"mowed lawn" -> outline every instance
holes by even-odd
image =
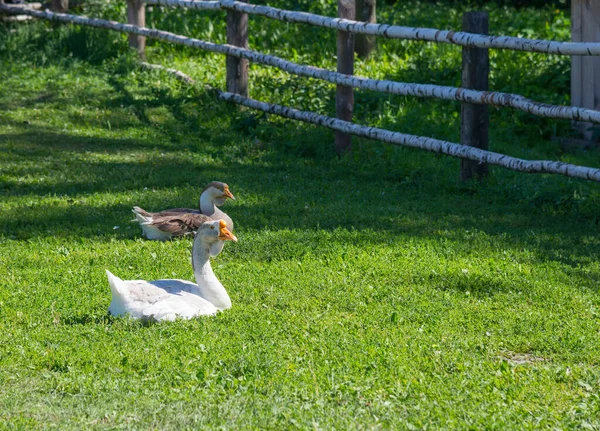
[[[190,91],[164,74],[141,71],[127,58],[102,66],[79,60],[38,62],[24,56],[0,67],[0,429],[297,429],[600,429],[600,270],[599,255],[600,185],[553,176],[518,174],[493,167],[490,179],[480,184],[460,184],[457,160],[360,140],[354,157],[337,159],[329,153],[332,134],[316,128],[265,117],[219,102],[209,90]],[[226,181],[237,198],[222,208],[235,220],[239,243],[229,243],[211,264],[232,298],[233,308],[214,317],[150,325],[107,315],[110,297],[105,268],[125,279],[192,278],[189,239],[163,243],[144,241],[130,211],[134,204],[149,210],[196,205],[202,187],[212,180]],[[492,138],[514,155],[555,159],[596,166],[598,154],[562,154],[546,136],[518,139],[497,127]],[[446,118],[431,116],[415,127],[444,129]]]

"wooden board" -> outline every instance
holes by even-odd
[[[571,56],[571,105],[600,111],[600,56]],[[571,9],[571,29],[573,42],[600,42],[600,0],[572,0]],[[592,140],[594,133],[591,123],[574,122],[573,126],[580,131],[585,139]]]

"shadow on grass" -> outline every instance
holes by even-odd
[[[118,322],[121,325],[130,326],[135,328],[142,327],[148,327],[162,323],[149,319],[134,319],[127,316],[114,316],[109,313],[101,315],[95,314],[88,314],[68,316],[59,318],[61,323],[71,326],[80,326],[78,325],[86,326],[91,324],[96,325],[111,326]]]
[[[250,230],[294,230],[319,231],[340,228],[361,233],[345,240],[367,246],[376,246],[383,240],[395,241],[400,246],[414,236],[467,245],[486,236],[494,247],[527,249],[542,261],[556,261],[571,268],[597,258],[598,240],[589,240],[596,225],[591,216],[594,205],[583,211],[576,204],[556,212],[552,193],[539,202],[526,198],[533,188],[529,183],[518,193],[506,186],[462,187],[453,182],[443,184],[448,177],[442,170],[456,163],[406,150],[402,155],[406,157],[395,172],[386,172],[376,165],[356,166],[360,163],[316,162],[312,159],[295,158],[274,147],[268,157],[255,162],[228,156],[235,139],[248,135],[243,122],[240,131],[222,131],[231,125],[217,121],[232,109],[230,105],[218,104],[208,93],[200,96],[200,105],[191,116],[182,106],[183,99],[158,94],[155,99],[139,98],[117,79],[110,79],[114,93],[107,102],[107,106],[129,105],[143,128],[150,129],[156,126],[145,110],[149,107],[165,107],[175,125],[168,124],[152,138],[143,139],[78,136],[18,122],[9,123],[18,133],[0,135],[0,146],[5,167],[0,167],[0,191],[4,196],[20,198],[24,202],[6,209],[0,215],[0,236],[18,240],[44,236],[131,239],[139,237],[138,225],[129,224],[132,205],[139,205],[151,211],[172,207],[195,207],[200,189],[208,182],[217,179],[228,182],[239,200],[223,208],[235,221],[239,231]],[[487,292],[497,292],[512,288],[497,280],[463,278],[459,275],[449,283],[439,280],[439,288]],[[185,136],[194,136],[207,123],[201,139],[183,144],[174,143],[168,137],[175,127],[181,127]],[[425,159],[430,166],[439,163],[438,181],[432,180],[426,166],[418,165]],[[321,139],[321,131],[303,128],[303,140]],[[108,195],[123,194],[123,198],[99,197],[103,193]],[[115,123],[115,132],[128,126]],[[589,274],[595,280],[600,280],[600,274]],[[476,238],[470,232],[485,233]],[[197,109],[215,105],[216,109]]]
[[[348,235],[345,241],[366,246],[376,246],[386,239],[399,245],[416,237],[433,238],[441,248],[445,241],[468,248],[470,241],[488,241],[491,248],[513,248],[529,250],[541,261],[556,261],[574,269],[582,262],[596,259],[598,242],[590,239],[591,222],[581,223],[576,208],[557,214],[525,205],[510,205],[511,195],[497,197],[490,203],[481,200],[483,192],[471,188],[465,193],[448,192],[448,188],[417,181],[405,184],[381,174],[376,168],[358,172],[341,164],[330,166],[306,165],[303,160],[282,159],[267,166],[241,162],[219,165],[159,156],[141,161],[117,162],[74,157],[77,153],[102,152],[110,149],[119,152],[141,149],[135,140],[89,139],[51,133],[35,132],[42,142],[31,143],[28,134],[10,136],[11,143],[4,155],[14,162],[28,160],[13,171],[13,178],[33,178],[43,175],[53,180],[48,184],[28,183],[15,180],[3,181],[2,188],[4,196],[32,197],[27,202],[4,210],[1,215],[0,234],[9,239],[21,240],[38,237],[132,239],[140,237],[138,225],[130,222],[132,205],[139,205],[151,211],[172,207],[195,207],[199,191],[206,182],[218,178],[228,182],[239,200],[222,208],[236,221],[238,232],[270,230],[328,231],[340,228],[360,235]],[[459,279],[449,284],[455,289],[484,292],[511,288],[499,285],[497,280]],[[22,147],[29,145],[40,146],[44,149],[30,155]],[[49,154],[56,154],[59,162],[44,166]],[[109,197],[115,193],[125,194],[121,200]],[[145,150],[153,147],[145,143],[141,148]],[[600,280],[600,274],[590,274],[595,279]],[[98,198],[100,193],[106,193],[108,197]]]
[[[108,313],[104,315],[90,314],[69,316],[63,317],[61,315],[60,321],[61,323],[72,326],[93,324],[96,325],[112,325],[116,318]]]

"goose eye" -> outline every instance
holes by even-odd
[[[213,226],[211,226],[210,229],[213,230],[216,228]]]

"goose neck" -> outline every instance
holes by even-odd
[[[205,215],[210,216],[215,212],[215,208],[213,200],[213,198],[209,195],[210,194],[206,191],[201,194],[200,199],[200,211]]]
[[[210,302],[219,309],[223,310],[231,307],[231,301],[225,289],[215,275],[210,264],[210,255],[209,246],[200,235],[196,235],[192,251],[192,261],[195,279],[198,286],[200,296]]]

